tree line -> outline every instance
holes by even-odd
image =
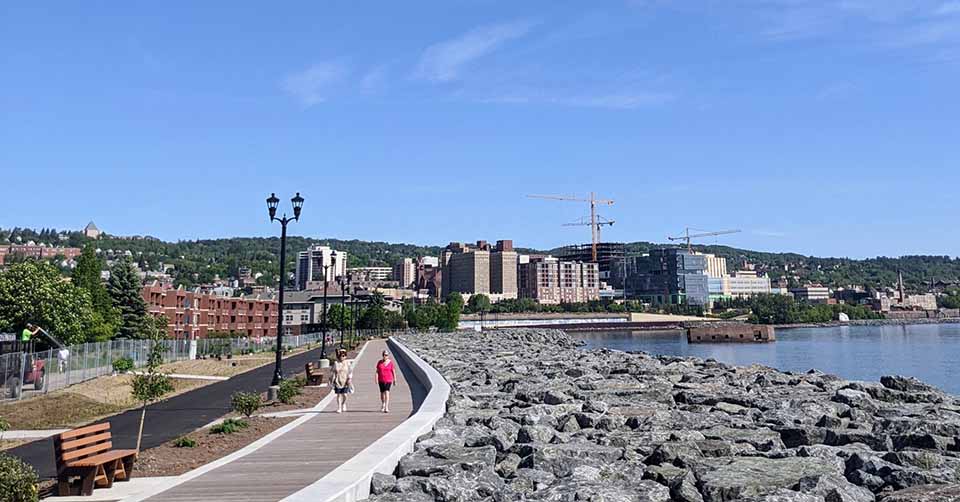
[[[39,326],[66,345],[107,340],[118,338],[148,338],[159,328],[166,332],[167,322],[165,318],[151,316],[141,295],[142,285],[136,265],[129,259],[118,260],[111,268],[109,280],[105,282],[100,278],[105,266],[104,261],[98,257],[92,244],[87,244],[67,281],[56,267],[47,262],[32,260],[14,264],[0,271],[0,332],[18,332],[29,324]]]
[[[880,319],[881,315],[864,305],[828,304],[814,304],[797,300],[791,296],[772,294],[755,295],[748,299],[735,299],[722,301],[714,305],[717,310],[729,309],[738,314],[749,315],[749,322],[760,324],[787,324],[824,323],[838,320],[840,313],[846,314],[851,320],[859,320]]]

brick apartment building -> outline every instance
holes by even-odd
[[[518,277],[520,298],[532,298],[542,304],[580,303],[600,299],[599,289],[600,285],[598,264],[591,262],[562,261],[552,256],[531,256],[528,261],[520,263]]]
[[[252,337],[276,337],[277,315],[278,306],[275,300],[256,297],[226,297],[203,293],[199,289],[189,290],[182,287],[176,288],[162,285],[157,280],[143,287],[142,296],[147,304],[148,311],[154,315],[165,315],[169,321],[168,336],[175,339],[206,338],[210,332],[233,332]]]
[[[58,256],[63,256],[68,259],[74,259],[80,256],[83,251],[79,248],[72,248],[36,245],[5,245],[0,247],[0,266],[5,263],[7,256],[14,255],[21,255],[28,258],[39,259],[49,259]]]

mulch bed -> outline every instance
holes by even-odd
[[[242,419],[249,423],[248,427],[232,434],[212,434],[209,428],[199,429],[185,436],[196,441],[198,446],[191,448],[174,447],[175,440],[141,452],[135,467],[134,476],[146,477],[165,476],[177,476],[224,457],[239,450],[296,419],[296,417],[270,418],[259,416]],[[302,387],[302,393],[294,398],[293,403],[266,402],[256,415],[286,411],[313,408],[331,391],[330,387],[311,387]],[[304,376],[302,371],[296,376]],[[226,417],[236,417],[235,413]],[[266,400],[266,392],[262,397]]]

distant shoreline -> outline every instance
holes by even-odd
[[[848,322],[833,321],[825,323],[813,323],[783,324],[773,325],[777,329],[822,328],[840,327],[849,326],[895,326],[918,325],[941,324],[960,324],[960,318],[943,318],[941,319],[883,319],[861,320],[852,320]]]

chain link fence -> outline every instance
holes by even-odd
[[[0,355],[0,402],[30,398],[96,378],[113,374],[113,362],[128,357],[135,368],[142,368],[146,364],[152,341],[146,340],[114,340],[105,342],[89,343],[70,346],[65,352],[55,349],[40,352],[26,353],[22,352]],[[241,337],[237,338],[208,338],[196,340],[195,358],[224,357],[274,351],[276,347],[276,337]],[[389,336],[394,333],[380,330],[364,330],[357,333],[328,331],[327,336],[328,347],[336,346],[342,338],[347,345],[375,337]],[[188,340],[166,340],[158,343],[164,344],[164,362],[172,362],[190,359],[192,341]],[[284,335],[282,342],[285,351],[299,348],[309,344],[320,344],[322,333],[311,333],[296,336]]]

